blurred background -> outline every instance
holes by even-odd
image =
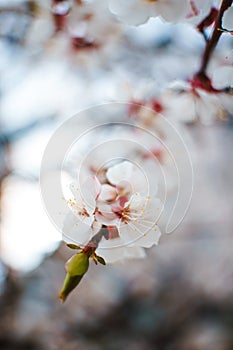
[[[119,24],[108,10],[107,1],[74,1],[72,10],[70,1],[52,1],[0,0],[0,226],[0,348],[4,350],[32,349],[129,350],[233,350],[233,222],[232,213],[233,193],[232,174],[233,124],[231,115],[224,121],[215,121],[207,126],[196,123],[185,125],[192,143],[195,186],[191,207],[183,222],[174,234],[163,236],[158,247],[148,250],[148,259],[101,267],[91,265],[90,271],[80,285],[64,305],[60,304],[57,295],[64,277],[64,263],[72,253],[61,241],[61,236],[49,221],[40,198],[39,179],[40,163],[48,140],[59,125],[72,115],[83,109],[100,103],[112,101],[128,101],[158,94],[171,80],[188,78],[197,70],[205,43],[202,36],[192,27],[184,24],[174,25],[165,24],[159,19],[153,19],[138,28]],[[232,68],[233,56],[233,40],[230,36],[223,36],[215,54],[214,62],[227,62]],[[233,99],[230,103],[233,109]]]

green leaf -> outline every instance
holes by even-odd
[[[95,255],[95,257],[100,264],[105,265],[106,265],[106,263],[104,259],[102,257]]]
[[[67,244],[68,247],[72,249],[79,250],[83,249],[79,246],[74,244],[68,243],[70,244]]]
[[[65,266],[67,273],[71,274],[69,275],[72,276],[80,276],[84,275],[87,271],[89,266],[89,258],[85,253],[81,252],[72,256],[67,262]]]
[[[63,303],[65,301],[67,297],[74,288],[79,284],[81,280],[84,275],[76,276],[72,276],[68,273],[67,272],[65,279],[63,283],[63,286],[60,292],[59,293],[59,297]]]

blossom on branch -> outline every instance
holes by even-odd
[[[106,173],[106,183],[100,184],[97,178],[90,178],[78,189],[73,183],[71,187],[74,197],[68,201],[70,212],[67,216],[64,223],[64,240],[78,244],[84,247],[88,245],[101,229],[103,233],[95,247],[96,252],[104,258],[108,262],[134,257],[141,257],[145,256],[143,248],[148,248],[155,244],[157,244],[161,234],[157,224],[161,210],[161,201],[156,197],[157,185],[153,186],[149,194],[147,180],[140,170],[133,164],[127,161],[123,161],[110,167]]]

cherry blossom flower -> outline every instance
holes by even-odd
[[[155,197],[146,197],[140,196],[140,194],[136,192],[131,197],[129,201],[125,202],[125,199],[121,197],[118,201],[111,205],[111,209],[115,214],[106,229],[108,233],[109,240],[103,238],[96,252],[103,257],[106,261],[111,262],[124,258],[133,257],[143,257],[144,253],[142,248],[148,248],[158,243],[161,234],[159,229],[157,223],[161,209],[161,203],[159,199]]]
[[[72,184],[71,189],[74,197],[68,201],[70,211],[65,220],[64,225],[64,241],[68,240],[85,246],[102,228],[105,232],[96,249],[97,254],[101,255],[107,262],[111,262],[132,257],[143,257],[145,254],[143,248],[148,248],[155,244],[157,244],[161,234],[157,224],[161,210],[161,202],[156,196],[156,188],[153,188],[153,193],[147,194],[147,185],[146,180],[137,167],[129,161],[124,161],[109,168],[106,173],[106,183],[102,184],[95,178],[89,178],[78,190],[76,185]]]

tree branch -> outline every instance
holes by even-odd
[[[205,50],[202,59],[201,66],[197,74],[198,75],[206,75],[206,70],[208,66],[210,59],[215,48],[223,32],[221,30],[222,22],[222,18],[224,13],[231,5],[233,0],[223,0],[216,20],[214,29],[212,35],[208,41],[207,39]]]

